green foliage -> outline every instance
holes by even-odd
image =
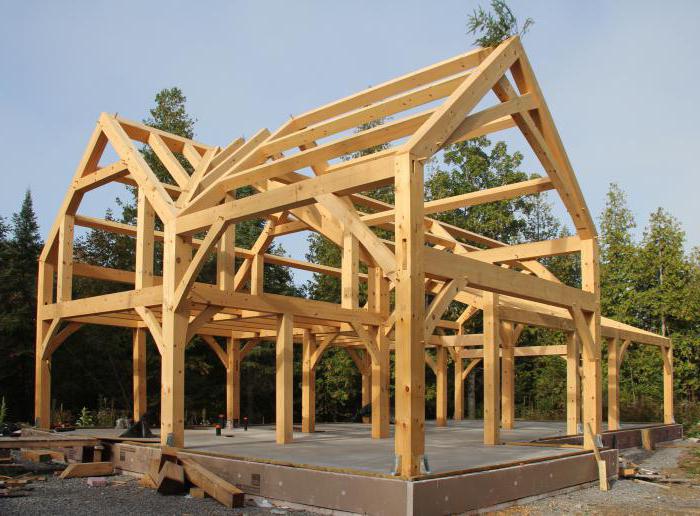
[[[79,417],[76,422],[76,425],[80,427],[90,427],[94,426],[94,420],[88,408],[83,406]]]
[[[18,420],[25,421],[32,421],[34,378],[34,358],[37,260],[42,245],[31,194],[28,190],[24,196],[19,211],[12,215],[9,226],[4,220],[0,220],[0,354],[3,358],[3,367],[0,367],[0,389],[7,397],[8,413]]]
[[[518,151],[510,155],[505,141],[493,144],[485,136],[453,145],[445,151],[443,162],[425,182],[426,196],[427,200],[439,199],[519,182],[530,178],[527,174],[519,170],[523,157]],[[435,219],[508,243],[516,243],[524,240],[529,227],[526,215],[535,212],[534,202],[529,196],[517,199],[500,201],[436,214]],[[544,225],[540,230],[544,232]]]
[[[510,37],[525,34],[529,28],[535,22],[530,18],[526,19],[521,29],[519,29],[518,22],[516,18],[504,0],[491,0],[491,7],[493,12],[485,10],[480,6],[468,17],[467,28],[469,34],[480,35],[474,40],[474,44],[480,47],[494,47]]]
[[[7,416],[7,406],[4,395],[0,402],[0,425],[2,425],[5,423]]]

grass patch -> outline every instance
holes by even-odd
[[[689,451],[681,457],[679,463],[679,467],[684,471],[690,476],[695,477],[700,477],[700,448],[696,448]]]

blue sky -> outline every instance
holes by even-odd
[[[473,38],[465,34],[465,20],[477,1],[297,1],[209,1],[129,1],[13,2],[3,0],[0,28],[0,151],[5,165],[0,214],[7,217],[18,208],[24,190],[31,188],[43,235],[48,230],[100,111],[115,112],[132,119],[143,119],[156,91],[176,84],[187,94],[189,111],[197,118],[197,139],[222,146],[238,135],[249,136],[263,126],[273,129],[292,115],[469,49]],[[514,0],[510,4],[521,19],[530,15],[536,22],[523,41],[593,214],[600,214],[609,182],[616,181],[624,189],[641,228],[654,208],[664,206],[684,224],[690,246],[700,244],[697,198],[700,193],[700,166],[698,162],[700,108],[695,93],[699,81],[697,23],[700,18],[700,2],[600,1],[581,2]],[[81,213],[102,215],[117,191],[110,190],[87,197]],[[285,239],[285,245],[298,255],[305,248],[299,237]],[[523,169],[529,172],[542,171],[535,160],[527,157]]]

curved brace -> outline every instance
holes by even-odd
[[[56,319],[56,326],[52,326],[47,334],[46,338],[42,346],[42,355],[41,353],[42,360],[48,360],[52,355],[65,340],[83,326],[83,323],[69,322],[60,332],[55,333],[61,319]]]

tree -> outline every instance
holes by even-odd
[[[519,29],[517,20],[504,0],[491,0],[491,6],[493,13],[486,11],[480,5],[468,18],[467,27],[468,33],[480,36],[475,39],[474,44],[480,47],[494,47],[508,38],[518,34],[522,35],[526,33],[529,28],[534,22],[531,18],[527,18],[524,23],[522,29]]]
[[[426,195],[428,200],[458,195],[519,182],[530,178],[527,174],[519,170],[523,157],[518,151],[510,155],[505,141],[493,144],[485,136],[452,145],[445,151],[443,160],[444,168],[439,165],[436,171],[425,181]],[[437,219],[468,230],[508,243],[515,243],[523,241],[527,224],[524,215],[533,209],[533,200],[527,196],[521,198],[501,201],[443,212],[435,215]]]
[[[2,302],[0,317],[0,353],[3,357],[3,366],[0,370],[0,392],[7,398],[8,416],[11,420],[31,421],[33,402],[34,357],[36,314],[36,287],[37,261],[42,244],[30,191],[26,191],[20,211],[12,215],[10,227],[11,239],[6,238],[8,228],[4,221],[0,224],[0,253],[2,265],[0,269],[0,298]]]
[[[633,215],[627,206],[627,200],[625,194],[616,183],[611,183],[606,196],[606,202],[604,210],[600,217],[600,238],[601,311],[603,315],[614,318],[622,322],[635,323],[635,318],[632,309],[632,299],[635,287],[633,273],[635,265],[637,250],[631,232],[636,226]]]
[[[688,297],[687,286],[691,277],[691,270],[684,253],[685,234],[676,219],[660,207],[650,217],[649,224],[644,234],[637,263],[635,294],[638,303],[639,319],[643,326],[666,336],[694,314],[689,314],[685,302]]]

